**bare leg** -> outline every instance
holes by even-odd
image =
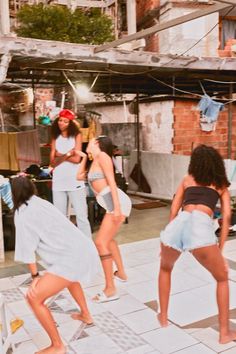
[[[86,299],[83,291],[81,286],[79,282],[72,282],[68,287],[68,289],[70,293],[74,299],[78,304],[80,308],[81,312],[75,313],[71,315],[72,318],[76,320],[79,320],[87,324],[92,324],[93,322],[93,320],[88,309]]]
[[[112,296],[116,293],[116,289],[114,281],[113,272],[113,259],[111,253],[110,245],[113,238],[116,234],[122,222],[118,223],[115,223],[111,214],[105,214],[102,223],[96,236],[95,243],[101,258],[102,265],[105,277],[105,282],[106,282],[104,290],[103,290],[106,296]]]
[[[195,249],[192,253],[202,266],[204,266],[213,276],[217,282],[217,290],[216,294],[219,314],[219,326],[220,332],[219,341],[221,344],[225,344],[231,341],[236,339],[236,331],[231,331],[229,328],[229,294],[228,273],[222,253],[217,245],[205,247]]]
[[[176,261],[180,255],[180,252],[170,247],[165,246],[161,243],[161,260],[159,276],[159,296],[160,308],[160,312],[157,317],[162,327],[166,327],[168,324],[168,309],[170,292],[171,284],[171,273],[174,265]]]
[[[111,240],[110,244],[110,248],[112,255],[113,260],[115,263],[117,268],[116,275],[118,277],[122,280],[127,280],[127,276],[125,272],[123,263],[119,247],[116,241],[115,240]]]
[[[30,289],[27,294],[27,299],[35,315],[49,336],[52,343],[50,347],[40,350],[37,354],[66,354],[66,349],[61,339],[55,324],[55,322],[50,311],[44,303],[46,299],[56,294],[63,289],[68,286],[70,282],[63,278],[57,276],[50,273],[46,273],[38,281],[33,290]]]

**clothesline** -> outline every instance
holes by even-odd
[[[202,95],[188,91],[184,90],[182,90],[172,85],[166,83],[156,78],[149,74],[148,76],[154,80],[165,86],[166,86],[174,90],[184,93],[189,94],[193,96],[196,96],[202,98],[205,96],[203,95]],[[236,102],[236,99],[231,99],[233,100],[227,100],[226,104],[225,102],[224,105],[230,104],[228,103]],[[221,99],[219,100],[224,101],[224,99]]]

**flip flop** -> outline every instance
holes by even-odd
[[[121,282],[127,282],[127,279],[123,279],[121,278],[117,275],[118,271],[115,271],[114,274],[115,279],[120,281]]]
[[[97,303],[102,303],[118,300],[119,298],[120,297],[116,294],[112,296],[107,296],[103,291],[100,293],[96,294],[96,296],[94,296],[98,299],[93,298],[93,301]]]

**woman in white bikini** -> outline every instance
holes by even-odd
[[[115,181],[114,168],[112,161],[113,145],[110,139],[106,136],[102,136],[91,140],[86,151],[92,155],[93,160],[88,173],[88,181],[96,196],[97,202],[107,211],[96,236],[95,243],[99,253],[105,276],[105,287],[103,291],[95,296],[93,300],[97,302],[105,302],[119,299],[114,282],[114,276],[121,281],[126,281],[127,279],[118,245],[114,238],[120,227],[124,221],[129,215],[132,207],[130,199],[123,191],[118,188]],[[86,169],[87,155],[79,151],[76,152],[82,156],[80,168],[77,175],[78,180],[85,179],[87,173]],[[115,262],[117,269],[113,274],[113,261]]]

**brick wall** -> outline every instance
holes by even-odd
[[[228,39],[225,46],[223,50],[218,50],[219,56],[222,57],[235,57],[236,55],[236,53],[232,51],[232,45],[236,45],[236,39]]]
[[[155,25],[155,19],[148,15],[150,15],[152,11],[152,10],[158,8],[160,5],[160,0],[137,0],[136,3],[137,25],[141,22],[142,22],[142,28],[146,28]],[[149,37],[146,37],[146,45],[145,50],[155,52],[159,52],[158,37],[157,35],[153,35]],[[142,21],[144,19],[145,19],[146,17],[146,20],[144,24]],[[141,27],[137,29],[141,30]]]
[[[224,110],[219,114],[216,126],[216,130],[211,132],[203,132],[200,128],[199,121],[200,117],[198,109],[196,111],[197,103],[194,101],[180,101],[176,101],[173,109],[174,121],[173,126],[174,132],[174,136],[172,140],[173,144],[173,153],[183,155],[190,155],[193,147],[201,143],[213,146],[221,153],[222,157],[227,158],[228,146],[228,105],[226,105]],[[236,105],[233,105],[232,132],[232,151],[231,158],[236,159]]]

